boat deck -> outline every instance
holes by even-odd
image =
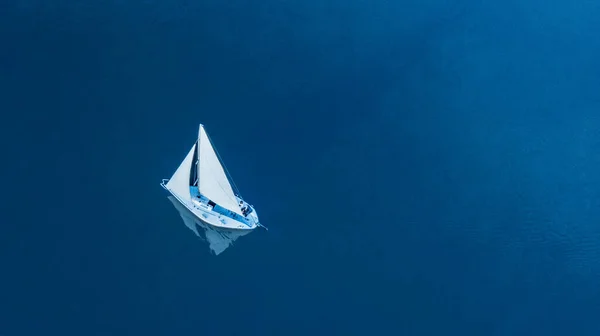
[[[186,200],[182,199],[163,184],[160,184],[168,191],[185,207],[200,220],[207,224],[218,228],[236,230],[251,230],[258,227],[258,217],[254,208],[252,212],[245,217],[221,207],[218,204],[213,207],[206,204],[206,199],[198,193],[197,187],[190,187],[190,191],[191,197]]]

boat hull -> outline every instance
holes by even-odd
[[[161,186],[166,190],[184,207],[185,207],[194,218],[206,225],[219,229],[238,231],[252,231],[258,227],[258,217],[255,211],[248,215],[248,223],[243,223],[232,218],[212,210],[206,205],[198,201],[191,198],[188,201],[181,198],[165,186],[162,182]]]
[[[217,256],[233,244],[235,240],[252,232],[251,230],[232,230],[219,228],[206,224],[206,222],[200,220],[174,196],[171,195],[167,197],[179,213],[186,227],[192,231],[201,239],[207,242],[211,251]]]

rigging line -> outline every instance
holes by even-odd
[[[237,194],[241,197],[239,198],[243,198],[239,190],[239,189],[235,183],[232,176],[229,172],[216,147],[215,147],[213,142],[212,139],[208,133],[208,132],[204,131],[212,145],[213,149],[217,155],[219,159],[221,164],[225,169],[225,170],[231,181],[233,186],[236,190]]]

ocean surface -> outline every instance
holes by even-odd
[[[80,335],[373,335],[600,336],[600,5],[599,1],[535,0],[479,1],[249,0],[104,0],[0,0],[0,128],[2,192],[0,199],[0,336]],[[262,223],[270,228],[243,237],[217,257],[188,229],[158,183],[171,176],[195,140],[199,122],[204,124],[243,196],[257,208]]]

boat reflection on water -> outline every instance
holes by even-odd
[[[252,232],[252,230],[229,230],[215,227],[204,223],[193,214],[174,197],[169,195],[168,198],[179,213],[185,225],[199,237],[208,243],[211,251],[216,255],[218,255],[224,251],[235,242],[234,241],[240,237]]]

